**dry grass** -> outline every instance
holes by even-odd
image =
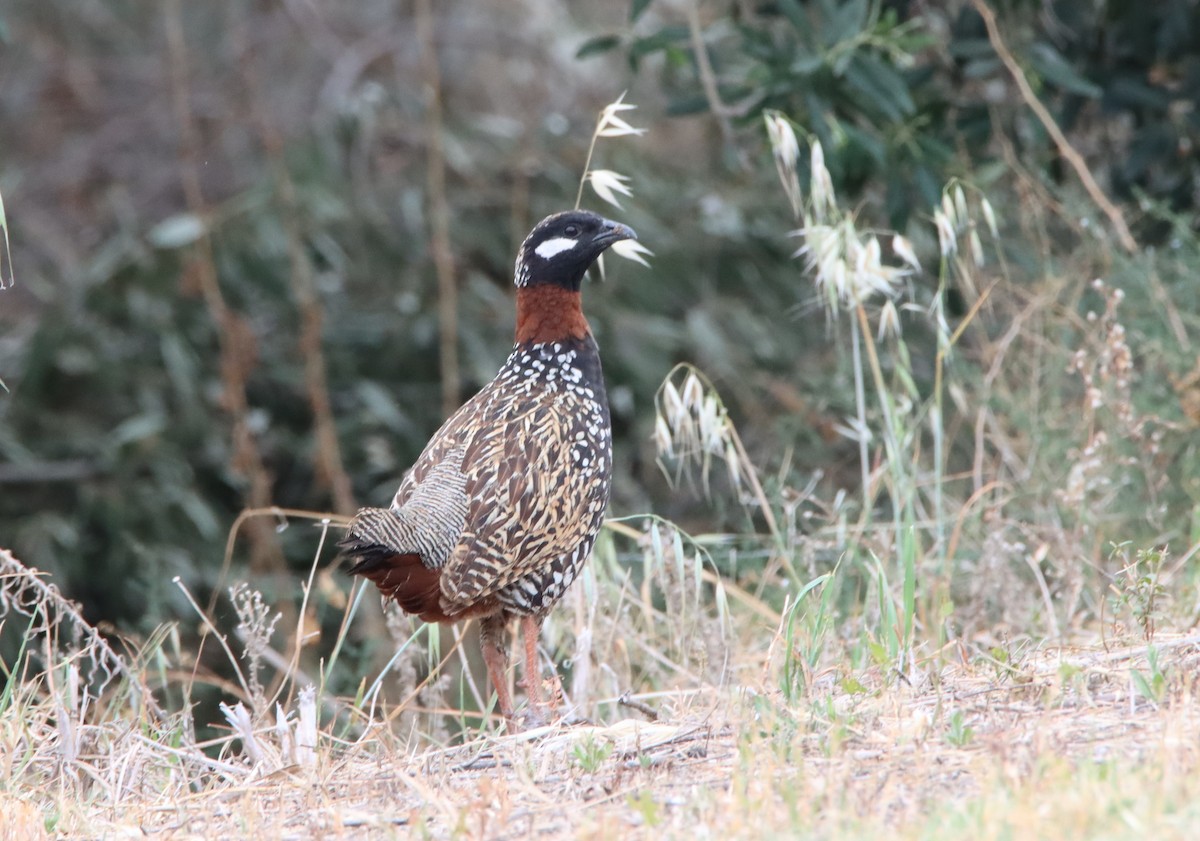
[[[596,645],[589,655],[602,664],[615,660],[614,636],[659,638],[666,667],[652,679],[663,690],[602,702],[603,681],[573,689],[575,701],[607,724],[562,724],[512,736],[467,728],[465,738],[431,745],[426,715],[404,730],[388,724],[387,710],[303,692],[229,736],[202,743],[186,713],[167,715],[129,701],[141,697],[163,649],[129,659],[93,694],[70,674],[97,653],[84,628],[82,647],[46,631],[73,621],[70,604],[50,587],[33,592],[15,560],[5,554],[5,591],[27,594],[6,604],[5,622],[32,614],[40,619],[21,673],[0,697],[0,838],[87,837],[239,838],[786,837],[858,838],[889,832],[901,838],[1189,837],[1200,816],[1200,634],[1155,633],[1153,640],[1095,638],[1068,647],[1002,639],[959,642],[917,657],[903,676],[890,666],[862,664],[851,643],[830,649],[799,690],[781,683],[782,658],[802,656],[782,643],[783,627],[731,583],[722,638],[735,653],[722,668],[705,670],[661,622],[685,615],[681,605],[652,608],[653,596],[600,578],[588,585],[617,587],[601,594],[601,610],[586,622]],[[687,592],[674,568],[674,556],[689,553],[668,537],[665,547],[645,546],[653,579]],[[711,605],[690,633],[703,635],[702,622],[720,619]]]
[[[233,759],[240,773],[192,788],[178,785],[127,792],[116,802],[80,781],[61,780],[39,791],[11,789],[3,794],[7,838],[37,838],[50,807],[59,833],[97,837],[168,837],[353,838],[419,835],[432,838],[573,837],[860,837],[890,830],[903,838],[1003,838],[1128,837],[1185,838],[1200,816],[1200,777],[1196,776],[1200,731],[1197,682],[1200,636],[1158,638],[1158,670],[1166,676],[1158,702],[1144,697],[1131,679],[1132,671],[1149,672],[1144,644],[1081,646],[1030,651],[1011,669],[983,661],[942,667],[912,686],[897,682],[847,688],[834,672],[820,677],[808,700],[791,706],[767,689],[708,690],[674,697],[664,721],[622,720],[610,726],[561,726],[513,736],[481,736],[454,747],[409,750],[384,736],[340,747],[324,739],[315,765],[258,772]]]

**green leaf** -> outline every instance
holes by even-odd
[[[675,43],[686,41],[690,38],[689,30],[684,26],[668,26],[649,36],[635,40],[630,47],[630,59],[638,59],[664,49]]]
[[[619,46],[620,42],[619,36],[610,34],[593,37],[580,46],[576,53],[575,58],[580,59],[608,52]]]
[[[820,70],[825,65],[825,60],[823,56],[813,53],[801,52],[799,56],[793,61],[790,67],[791,72],[801,76],[809,76]]]
[[[389,390],[379,383],[367,379],[358,384],[356,391],[359,399],[368,411],[379,423],[396,432],[405,432],[410,426],[409,421]]]
[[[851,124],[843,125],[847,140],[847,145],[861,154],[868,156],[873,164],[881,168],[885,167],[887,162],[887,149],[879,135],[865,131]]]
[[[1137,690],[1146,699],[1153,702],[1157,702],[1157,696],[1144,676],[1139,671],[1131,670],[1131,676]]]
[[[880,643],[872,638],[867,641],[867,647],[874,662],[879,665],[889,664],[890,660],[889,654],[886,648]]]
[[[1129,107],[1145,107],[1163,110],[1169,107],[1171,100],[1169,93],[1154,85],[1146,83],[1141,80],[1128,76],[1123,76],[1115,79],[1110,85],[1107,92],[1108,100]]]
[[[219,535],[221,530],[219,521],[211,506],[199,494],[189,491],[183,491],[178,500],[178,504],[183,512],[203,537],[211,539]]]
[[[778,0],[777,4],[779,8],[791,23],[794,29],[803,36],[806,42],[810,42],[812,31],[806,14],[797,0]]]
[[[642,14],[650,4],[651,0],[632,0],[630,8],[629,22],[634,23]]]
[[[850,0],[836,5],[825,0],[822,4],[829,18],[828,23],[822,34],[822,40],[829,47],[854,38],[868,28],[870,9],[868,0]]]
[[[915,113],[916,108],[904,82],[898,73],[873,57],[866,55],[858,55],[845,68],[844,78],[851,88],[861,94],[865,101],[860,102],[860,107],[866,107],[892,122],[900,122],[904,117]]]
[[[704,94],[698,93],[672,98],[666,108],[666,114],[670,116],[683,116],[701,113],[707,110],[709,106],[708,100]]]
[[[110,434],[109,439],[110,445],[117,448],[156,436],[166,429],[166,417],[156,412],[151,412],[131,417],[117,425]]]
[[[968,61],[975,59],[995,59],[995,53],[987,37],[975,38],[961,37],[952,39],[948,45],[949,55],[954,58]]]
[[[649,55],[662,52],[667,53],[667,64],[672,64],[671,52],[676,44],[688,42],[690,35],[686,26],[665,26],[657,32],[642,38],[637,38],[629,44],[629,65],[635,72],[642,59]]]
[[[869,691],[865,685],[861,683],[858,679],[852,676],[846,676],[841,682],[841,688],[849,694],[865,694]]]
[[[160,338],[160,352],[165,370],[177,395],[185,402],[192,404],[197,400],[197,385],[200,381],[199,372],[199,362],[193,349],[183,341],[177,333],[164,333]]]
[[[1043,43],[1033,44],[1029,52],[1031,65],[1044,80],[1059,88],[1088,98],[1099,99],[1103,93],[1102,88],[1086,79],[1053,48]]]
[[[817,587],[823,585],[832,577],[832,573],[824,573],[817,576],[805,584],[796,595],[795,600],[797,604],[811,591]]]

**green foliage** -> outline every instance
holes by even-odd
[[[645,826],[656,827],[662,822],[662,812],[652,791],[645,789],[639,791],[635,794],[627,795],[627,801],[632,810],[640,816]]]
[[[781,0],[771,4],[726,3],[707,19],[700,37],[714,70],[717,101],[706,91],[694,33],[667,16],[623,36],[605,35],[588,42],[580,55],[620,48],[635,71],[650,65],[670,98],[670,111],[680,115],[715,109],[749,124],[768,107],[788,114],[824,144],[838,189],[869,195],[885,187],[883,200],[891,226],[903,230],[911,216],[936,202],[941,185],[963,165],[955,150],[967,150],[976,171],[994,173],[988,141],[1000,133],[1022,146],[1022,160],[1035,159],[1052,168],[1055,153],[1043,128],[1023,112],[1023,103],[1002,100],[998,93],[1011,83],[975,11],[966,3],[943,10],[875,0]],[[1005,32],[1035,90],[1065,129],[1082,128],[1096,115],[1138,127],[1115,152],[1096,160],[1121,198],[1144,193],[1181,212],[1196,207],[1195,181],[1200,159],[1189,151],[1200,146],[1200,117],[1190,105],[1200,99],[1200,20],[1188,2],[1089,4],[1058,0],[1041,17],[1032,5],[1013,0],[998,4]],[[645,4],[634,2],[632,18],[637,19]],[[1162,227],[1150,226],[1144,232],[1161,237]]]
[[[1177,212],[1195,209],[1197,200],[1194,185],[1198,167],[1197,155],[1185,152],[1200,143],[1200,116],[1192,105],[1200,99],[1200,21],[1193,3],[1171,2],[1145,4],[1126,2],[1091,6],[1059,0],[1052,8],[1061,25],[1051,32],[1039,33],[1029,50],[1033,67],[1047,84],[1062,88],[1062,121],[1066,129],[1082,126],[1094,111],[1088,104],[1095,103],[1107,119],[1124,121],[1136,126],[1125,147],[1109,161],[1109,177],[1118,197],[1127,199],[1143,193],[1165,203]],[[1152,224],[1143,233],[1161,235],[1165,228]]]
[[[1113,594],[1111,599],[1113,612],[1118,615],[1128,611],[1141,630],[1145,640],[1149,641],[1153,639],[1156,627],[1164,612],[1169,593],[1162,579],[1162,574],[1166,553],[1158,549],[1137,549],[1132,558],[1128,555],[1130,546],[1127,542],[1113,546],[1109,559],[1119,563],[1119,570],[1111,587]]]
[[[831,628],[832,618],[831,601],[835,588],[831,586],[834,573],[827,573],[814,579],[803,586],[784,612],[783,627],[783,661],[780,673],[780,688],[785,699],[793,703],[803,698],[809,687],[812,670],[816,667],[827,641],[826,636]]]
[[[1152,703],[1160,703],[1164,699],[1168,685],[1167,674],[1159,667],[1159,649],[1153,645],[1149,645],[1146,650],[1148,671],[1144,673],[1136,669],[1130,669],[1130,676],[1136,689],[1144,698]]]
[[[948,719],[945,734],[946,741],[956,747],[965,747],[974,740],[974,729],[966,724],[966,718],[963,710],[955,710]]]
[[[572,747],[572,756],[575,763],[584,773],[593,774],[600,770],[604,763],[613,754],[614,746],[612,742],[602,739],[597,739],[591,735],[587,735],[574,743]]]
[[[721,19],[710,22],[700,37],[714,67],[716,95],[739,119],[752,125],[764,108],[785,112],[820,140],[831,155],[831,169],[839,185],[856,193],[878,178],[886,183],[892,223],[900,227],[915,208],[932,206],[953,156],[945,97],[936,95],[937,84],[928,61],[919,64],[917,56],[934,44],[919,18],[902,21],[897,12],[871,0],[800,2],[788,0],[760,8],[751,18],[740,18],[737,4],[730,4]],[[623,46],[633,69],[640,69],[650,57],[661,57],[661,83],[670,96],[669,113],[683,115],[713,108],[698,70],[697,43],[688,27],[667,25],[647,34],[632,35]]]

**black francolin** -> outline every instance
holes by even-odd
[[[501,712],[513,727],[517,725],[506,679],[505,633],[510,620],[519,617],[525,646],[525,679],[532,722],[543,721],[537,649],[542,620],[575,579],[590,554],[608,503],[612,472],[610,417],[598,349],[581,309],[581,285],[587,269],[612,243],[637,237],[630,228],[585,211],[570,211],[550,216],[537,225],[522,244],[516,261],[517,311],[515,347],[495,378],[442,425],[404,478],[389,507],[360,509],[341,544],[353,563],[349,571],[366,577],[404,610],[430,623],[479,618],[482,652]]]

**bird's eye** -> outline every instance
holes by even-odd
[[[564,230],[564,234],[569,237],[573,238],[577,236],[580,232],[579,227],[573,224],[567,226]]]

